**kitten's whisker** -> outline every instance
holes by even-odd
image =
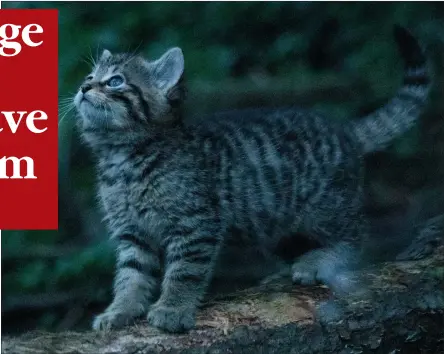
[[[61,111],[62,115],[62,116],[59,120],[59,125],[63,122],[66,116],[75,108],[74,104],[71,105],[71,106]]]
[[[96,57],[95,62],[98,62],[100,58],[99,47],[100,47],[99,43],[97,43],[96,50]]]
[[[129,56],[129,60],[128,58],[127,63],[128,63],[134,59],[137,55],[138,54],[138,50],[141,46],[143,42],[143,41],[142,39],[138,45]]]
[[[94,66],[90,59],[88,58],[81,58],[81,60],[85,63],[89,65],[87,66]]]
[[[93,56],[92,53],[91,47],[89,46],[88,45],[89,54],[89,58],[93,67],[97,66],[96,65],[96,61]]]

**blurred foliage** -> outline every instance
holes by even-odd
[[[398,85],[402,71],[391,34],[393,23],[400,23],[414,30],[419,36],[438,48],[444,41],[444,6],[438,2],[363,2],[359,3],[329,2],[40,2],[2,2],[3,8],[59,8],[59,90],[61,99],[73,96],[82,79],[88,72],[91,60],[104,48],[114,51],[137,51],[149,58],[157,58],[170,47],[178,46],[183,49],[186,62],[186,74],[190,89],[195,95],[191,103],[190,114],[257,104],[307,104],[338,118],[358,115],[376,108],[392,95]],[[94,174],[89,154],[81,144],[74,129],[75,117],[70,111],[59,123],[60,232],[3,232],[2,242],[3,270],[3,301],[10,312],[4,312],[4,330],[12,332],[37,327],[53,329],[78,328],[88,325],[92,314],[102,308],[109,299],[114,264],[112,246],[108,243],[97,211],[94,193]],[[431,147],[422,142],[419,130],[415,130],[396,144],[392,151],[398,157],[416,156]],[[299,87],[298,102],[291,97],[280,99],[273,89],[284,82],[292,89]],[[443,138],[444,128],[433,123],[430,129],[435,132],[435,155],[444,155]],[[442,91],[437,90],[434,96],[430,116],[443,113]],[[78,291],[88,292],[88,299],[75,297],[71,300],[57,302],[58,295]],[[237,97],[254,97],[244,102],[233,102],[230,92]],[[257,86],[269,95],[254,99]],[[342,82],[347,87],[343,93],[334,87]],[[72,307],[79,309],[79,315],[72,317]],[[401,172],[395,180],[403,180],[406,175]],[[313,98],[313,91],[322,92]],[[434,60],[441,60],[438,52]]]

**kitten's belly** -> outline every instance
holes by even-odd
[[[289,173],[282,175],[275,174],[274,178],[267,178],[266,171],[262,171],[263,176],[258,176],[257,171],[253,166],[238,166],[235,170],[231,172],[230,179],[223,181],[219,190],[219,198],[221,202],[222,218],[229,227],[241,230],[260,239],[275,239],[295,231],[298,223],[298,215],[301,210],[300,206],[296,209],[296,193],[292,190],[293,184],[293,175]]]
[[[297,213],[284,212],[272,208],[268,209],[259,205],[240,203],[245,207],[233,207],[226,203],[221,216],[226,229],[230,235],[230,239],[247,247],[254,245],[269,249],[274,247],[279,240],[281,238],[297,231],[299,225]]]

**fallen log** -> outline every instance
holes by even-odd
[[[196,328],[186,334],[168,334],[150,327],[144,321],[123,330],[104,333],[90,332],[64,332],[58,333],[30,332],[21,336],[2,338],[2,353],[9,354],[45,353],[75,354],[93,354],[210,353],[299,353],[444,353],[444,252],[439,252],[433,256],[421,261],[385,263],[382,267],[362,271],[359,277],[369,286],[365,296],[347,296],[341,299],[329,300],[329,291],[324,287],[298,287],[282,281],[211,299],[199,313]]]

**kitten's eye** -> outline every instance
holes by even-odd
[[[85,79],[85,81],[89,81],[93,79],[93,76],[92,75],[88,75]]]
[[[124,80],[122,76],[112,76],[107,82],[107,86],[112,87],[117,87],[123,84],[124,82]]]

